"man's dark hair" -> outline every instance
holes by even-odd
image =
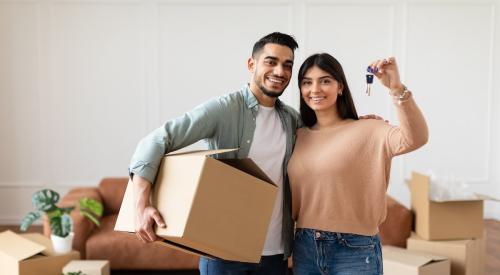
[[[298,45],[293,36],[286,34],[278,32],[273,32],[263,37],[256,42],[253,47],[252,53],[252,57],[255,58],[258,53],[263,49],[265,45],[270,43],[275,44],[277,44],[285,46],[289,48],[294,52],[298,47]]]
[[[329,54],[325,53],[321,53],[312,55],[306,59],[299,69],[298,80],[299,90],[300,90],[302,81],[304,78],[308,70],[315,66],[326,72],[338,82],[342,87],[342,94],[337,97],[336,108],[341,119],[351,119],[358,120],[358,116],[356,110],[346,78],[342,67],[338,60]],[[299,91],[300,101],[300,112],[302,120],[307,127],[311,127],[318,121],[315,112],[306,103],[300,92]]]

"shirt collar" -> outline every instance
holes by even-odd
[[[259,105],[258,101],[255,96],[250,89],[249,84],[245,84],[243,88],[243,94],[245,103],[249,109],[253,109],[255,107]],[[275,108],[280,108],[281,106],[281,102],[278,97],[275,103]]]

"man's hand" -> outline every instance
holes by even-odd
[[[154,229],[155,224],[160,227],[167,228],[164,221],[157,209],[152,206],[146,206],[143,210],[137,212],[143,212],[137,214],[136,234],[139,239],[146,243],[155,241],[163,239],[155,234]]]
[[[135,198],[137,212],[136,217],[136,236],[142,241],[146,243],[163,239],[156,235],[154,229],[155,224],[166,229],[166,225],[161,215],[157,209],[151,205],[150,198],[151,188],[152,184],[145,179],[137,175],[134,175],[133,180],[134,199]]]
[[[370,119],[383,120],[387,123],[389,123],[389,121],[388,120],[384,120],[384,118],[380,116],[374,114],[371,114],[367,115],[359,116],[359,119]]]

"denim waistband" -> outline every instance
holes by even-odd
[[[353,237],[365,237],[373,239],[375,239],[379,238],[378,234],[373,236],[360,235],[352,233],[347,233],[333,232],[314,229],[304,228],[297,228],[296,230],[296,234],[304,234],[309,235],[315,239],[316,240],[342,240],[346,238]]]

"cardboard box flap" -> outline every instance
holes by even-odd
[[[487,200],[496,201],[500,202],[500,199],[486,195],[477,193],[470,194],[470,198],[460,198],[452,199],[454,198],[436,200],[429,197],[431,197],[429,193],[431,189],[430,186],[430,177],[426,175],[416,172],[412,172],[412,179],[406,182],[412,191],[412,195],[415,193],[418,197],[415,198],[419,200],[424,199],[420,196],[426,195],[426,199],[433,202],[440,203],[452,202],[469,201],[480,201]]]
[[[183,155],[196,156],[208,156],[216,154],[220,154],[235,151],[240,149],[238,148],[234,148],[232,149],[228,149],[208,150],[201,150],[181,151],[177,151],[166,154],[166,156],[179,156]]]
[[[436,262],[447,260],[447,258],[442,256],[434,255],[420,252],[416,251],[411,251],[404,249],[391,246],[384,246],[383,251],[384,259],[389,260],[396,261],[404,264],[410,266],[416,266],[414,267],[424,266]]]
[[[487,200],[500,202],[500,199],[490,196],[482,194],[475,193],[475,194],[479,199],[483,200]]]
[[[39,244],[45,247],[45,248],[41,253],[46,256],[54,256],[59,254],[54,251],[51,240],[47,237],[41,234],[37,233],[28,233],[26,234],[21,234],[21,236],[29,240]]]
[[[132,181],[129,179],[124,196],[117,219],[115,223],[114,231],[135,232],[135,211],[133,198],[133,194]]]
[[[9,230],[4,232],[0,233],[0,251],[9,256],[19,261],[26,259],[39,253],[45,250],[45,247],[37,243],[23,237]]]
[[[460,198],[452,199],[454,198],[449,199],[437,200],[433,200],[429,199],[430,201],[438,203],[454,202],[458,202],[477,201],[482,201],[487,200],[500,202],[500,199],[495,198],[487,195],[476,193],[472,194],[476,197],[466,198]]]
[[[275,186],[276,186],[276,184],[272,182],[272,180],[266,175],[264,171],[263,172],[254,161],[249,158],[244,158],[246,159],[217,159],[220,161],[235,168],[251,175],[261,180],[269,183]]]

